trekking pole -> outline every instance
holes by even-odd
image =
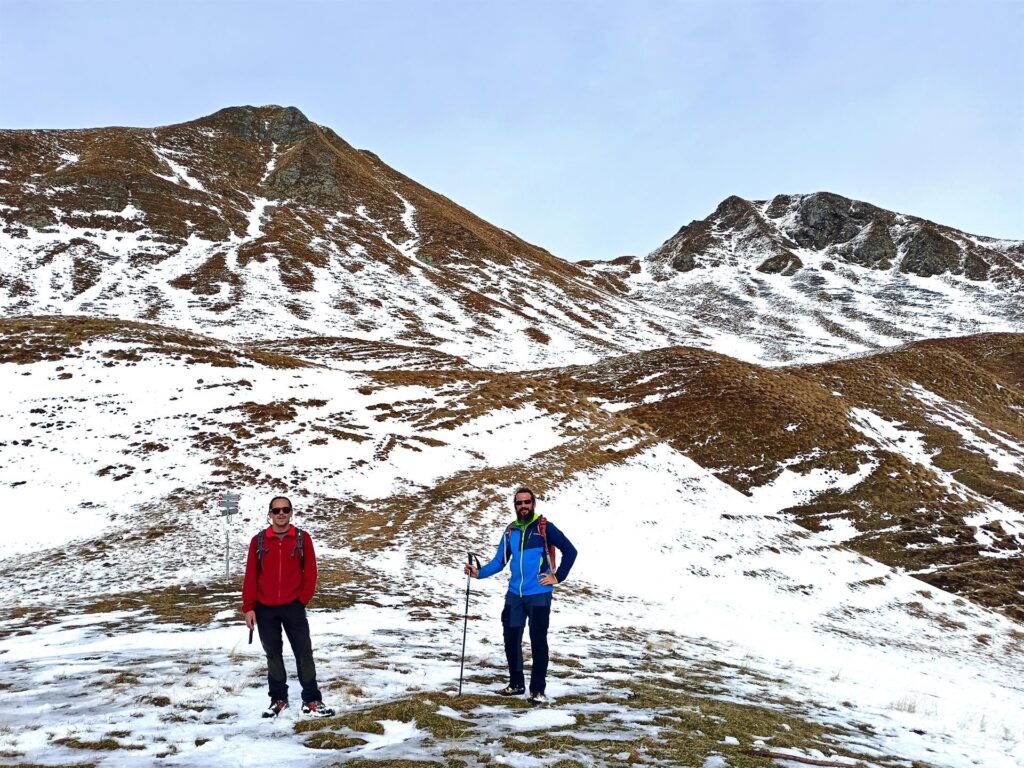
[[[464,622],[464,629],[462,645],[462,651],[460,667],[460,674],[458,695],[461,696],[462,690],[463,676],[465,657],[465,651],[468,622],[468,614],[471,574],[467,574],[466,600],[466,604]],[[469,551],[468,556],[468,565],[474,566],[474,560],[476,560],[476,568],[479,572],[479,561],[473,553]]]
[[[248,644],[252,645],[253,639],[254,628],[249,628],[249,633]]]

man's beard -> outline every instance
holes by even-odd
[[[517,510],[516,513],[518,522],[524,524],[529,522],[533,517],[534,513],[532,508],[529,508],[525,511],[521,511]]]

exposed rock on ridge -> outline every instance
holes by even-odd
[[[1019,259],[1013,259],[997,241],[979,238],[916,217],[902,216],[869,204],[821,191],[810,195],[779,195],[769,201],[748,201],[735,196],[726,199],[709,218],[689,223],[648,257],[657,277],[668,279],[667,269],[679,271],[716,266],[728,259],[722,249],[726,241],[732,250],[767,256],[756,267],[762,271],[793,275],[803,265],[794,251],[801,248],[822,252],[838,261],[885,270],[898,263],[900,271],[926,277],[947,273],[963,275],[973,280],[985,280],[992,269],[994,278],[1024,278],[1024,270]]]

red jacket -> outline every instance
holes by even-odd
[[[285,605],[297,599],[305,606],[313,597],[317,581],[317,569],[315,553],[309,532],[303,531],[303,567],[296,552],[297,540],[295,525],[290,525],[282,540],[269,527],[265,530],[262,569],[257,566],[257,535],[250,542],[242,594],[242,612],[253,610],[256,602],[269,606]]]

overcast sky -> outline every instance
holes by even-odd
[[[270,2],[221,0],[147,2],[0,0],[0,128],[38,128],[161,125],[189,120],[231,105],[290,104],[400,171],[489,220],[569,260],[647,253],[693,219],[703,218],[731,193],[750,199],[826,190],[984,235],[1024,240],[1024,3],[1016,0],[684,1],[630,0],[355,0]]]

